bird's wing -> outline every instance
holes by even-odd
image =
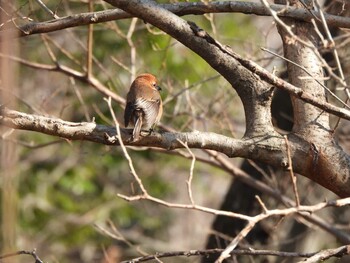
[[[140,138],[141,129],[143,124],[142,112],[139,110],[138,110],[134,112],[136,113],[134,114],[137,114],[135,125],[133,131],[133,141],[138,141]]]
[[[128,127],[130,121],[132,116],[132,113],[135,108],[135,107],[134,103],[130,102],[127,102],[126,107],[124,113],[124,121],[125,127]]]
[[[144,119],[145,117],[143,124],[144,128],[149,129],[155,122],[157,118],[158,112],[159,114],[160,100],[158,99],[153,99],[149,100],[142,98],[138,98],[135,103],[135,107],[136,109],[140,109],[142,110],[144,114]]]

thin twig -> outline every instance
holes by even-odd
[[[74,91],[78,99],[78,100],[82,106],[86,120],[91,123],[92,119],[89,114],[88,108],[80,91],[76,84],[75,79],[72,77],[69,78],[69,79],[72,85]]]
[[[100,232],[118,241],[125,243],[128,247],[133,248],[137,247],[136,248],[136,249],[142,256],[146,256],[147,254],[146,252],[142,250],[139,246],[136,247],[136,246],[125,238],[122,234],[116,227],[111,220],[108,220],[107,223],[109,228],[101,226],[102,225],[94,224],[94,225]]]
[[[19,255],[30,255],[34,258],[36,263],[43,263],[43,262],[36,253],[36,252],[35,248],[33,251],[29,251],[23,250],[12,253],[7,254],[3,255],[0,255],[0,259],[3,259],[13,257]]]
[[[199,211],[204,212],[209,214],[226,216],[240,219],[249,221],[252,217],[242,214],[232,212],[228,211],[219,210],[199,205],[172,203],[152,196],[148,194],[149,195],[144,195],[128,196],[120,194],[117,195],[127,201],[133,201],[146,200],[168,207],[173,208],[190,209]]]
[[[255,197],[262,208],[264,213],[267,213],[268,209],[267,209],[265,204],[264,203],[258,195],[255,196]]]
[[[293,41],[296,41],[306,47],[312,50],[312,51],[317,57],[327,71],[329,75],[333,77],[336,81],[342,85],[342,86],[347,87],[347,85],[342,78],[338,76],[334,73],[332,68],[329,66],[316,47],[312,44],[308,42],[303,40],[294,34],[294,33],[291,26],[289,26],[282,21],[279,17],[277,13],[277,12],[272,9],[270,4],[265,0],[260,0],[263,4],[269,11],[277,24],[291,37]]]
[[[42,38],[47,51],[53,63],[57,64],[58,62],[57,58],[50,46],[47,40],[47,37],[45,35],[41,35]]]
[[[240,232],[230,243],[224,250],[220,255],[218,259],[214,262],[216,263],[220,263],[231,255],[232,251],[236,248],[240,241],[244,239],[250,232],[254,227],[260,220],[252,220],[248,222],[248,223]]]
[[[51,10],[40,0],[35,0],[42,8],[54,18],[57,19],[59,19],[59,15],[58,17],[57,14]]]
[[[329,249],[323,250],[319,252],[305,260],[297,262],[300,263],[313,263],[322,262],[332,257],[336,257],[340,258],[345,255],[349,255],[350,253],[350,245],[346,245],[338,248],[333,249]]]
[[[128,153],[121,136],[120,126],[118,120],[117,120],[111,104],[112,100],[111,101],[111,97],[107,97],[109,98],[104,100],[106,100],[116,128],[117,133],[116,135],[119,143],[124,155],[128,162],[131,173],[138,184],[144,196],[145,195],[147,198],[148,194],[142,182],[142,181],[137,174],[134,167],[133,162],[129,154]]]
[[[316,7],[317,7],[322,23],[323,26],[328,39],[329,42],[330,40],[332,52],[340,75],[340,78],[344,81],[345,87],[346,85],[345,78],[339,58],[338,53],[336,48],[335,43],[329,29],[328,25],[321,7],[318,2],[317,0],[314,1]]]
[[[262,47],[261,49],[266,52],[271,54],[287,62],[292,64],[297,67],[301,69],[307,74],[316,82],[338,101],[346,108],[350,109],[350,106],[348,105],[335,94],[326,86],[317,79],[313,77],[313,75],[304,67],[282,56],[272,51]]]
[[[188,146],[187,143],[188,142],[182,142],[182,141],[178,139],[178,140],[187,150],[192,157],[191,167],[190,170],[190,174],[189,178],[186,183],[187,183],[188,193],[190,201],[192,205],[195,205],[194,199],[193,198],[191,186],[193,177],[193,173],[194,167],[196,161],[196,157],[195,156]]]
[[[215,75],[211,77],[209,77],[207,78],[199,81],[188,86],[187,86],[172,96],[167,97],[163,103],[163,105],[164,105],[170,102],[178,97],[188,90],[189,90],[198,86],[202,85],[202,84],[218,78],[222,75]]]
[[[296,206],[299,207],[300,207],[300,200],[297,188],[297,178],[294,173],[293,170],[292,160],[290,151],[290,147],[289,143],[288,138],[285,134],[283,137],[284,137],[286,145],[287,151],[288,165],[287,169],[289,172],[291,179],[293,187],[293,190],[295,198]]]
[[[131,77],[131,81],[135,79],[136,77],[136,48],[133,42],[132,37],[135,30],[136,25],[138,20],[137,18],[132,18],[128,33],[127,32],[126,39],[130,48],[130,63]]]
[[[53,65],[38,63],[29,61],[18,57],[5,55],[0,52],[0,57],[7,57],[14,61],[31,68],[39,69],[49,71],[61,72],[63,75],[70,76],[76,79],[89,84],[95,89],[101,93],[105,96],[110,97],[119,104],[124,105],[125,103],[125,99],[115,93],[105,86],[97,79],[93,76],[90,77],[90,79],[87,78],[85,73],[78,71],[66,66],[57,63]],[[350,121],[350,114],[349,119]]]
[[[89,24],[88,27],[87,47],[86,64],[86,68],[87,72],[86,72],[88,80],[90,78],[92,74],[92,73],[93,47],[93,24]],[[89,0],[89,12],[93,12],[93,0]]]
[[[11,139],[7,138],[3,138],[5,137],[2,135],[0,135],[0,140],[8,141],[33,150],[42,148],[56,144],[61,143],[65,141],[64,139],[60,139],[52,141],[45,143],[39,144],[35,144],[32,142],[28,142],[16,140]]]

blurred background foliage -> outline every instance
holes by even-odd
[[[44,261],[61,262],[104,262],[105,254],[117,261],[119,257],[123,258],[138,255],[135,248],[138,244],[147,253],[185,249],[199,249],[204,247],[213,216],[188,210],[174,210],[144,201],[129,203],[117,197],[118,193],[129,195],[137,194],[139,190],[131,175],[126,161],[119,147],[111,147],[85,142],[74,142],[26,131],[15,131],[19,142],[18,185],[17,249],[36,249]],[[241,136],[244,131],[244,118],[240,101],[235,93],[224,80],[199,57],[173,39],[143,21],[137,20],[134,32],[128,42],[127,36],[132,21],[129,19],[93,25],[93,76],[114,92],[124,98],[133,77],[132,66],[136,74],[150,72],[157,76],[163,89],[162,97],[165,103],[165,111],[161,123],[178,131],[199,130],[213,131],[232,136]],[[13,91],[19,99],[17,109],[25,112],[57,117],[70,121],[94,121],[100,124],[112,125],[112,118],[103,95],[87,84],[57,71],[49,71],[19,64],[19,86]],[[170,153],[151,149],[129,149],[135,168],[150,193],[158,198],[177,203],[189,203],[186,187],[191,161]],[[83,26],[42,35],[35,35],[19,39],[20,57],[27,61],[49,65],[60,64],[81,72],[86,72],[88,26]],[[237,14],[189,16],[185,18],[197,23],[220,41],[233,46],[239,52],[253,54],[256,50],[260,37],[250,17]],[[231,178],[218,169],[197,161],[194,172],[193,191],[196,202],[209,207],[218,207]],[[18,25],[34,21],[45,21],[53,19],[34,0],[16,0],[17,15],[28,18],[19,20]],[[60,17],[88,11],[88,4],[83,1],[50,1],[44,3]],[[118,229],[123,237],[131,242],[132,247],[105,234],[99,227]],[[122,122],[124,106],[114,103],[113,107],[117,118]],[[93,10],[103,10],[111,6],[95,1]],[[135,60],[131,55],[133,45],[136,52]]]

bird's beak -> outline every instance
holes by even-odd
[[[156,88],[159,92],[160,91],[163,89],[161,87],[157,85]]]

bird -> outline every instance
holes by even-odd
[[[125,111],[124,112],[124,120],[125,128],[127,128],[130,124],[134,126],[133,128],[132,139],[133,142],[140,140],[141,133],[141,129],[147,130],[151,133],[153,129],[159,122],[163,112],[163,108],[162,101],[160,94],[161,88],[158,84],[157,78],[153,75],[148,73],[144,73],[137,76],[135,80],[133,81],[127,94]]]

